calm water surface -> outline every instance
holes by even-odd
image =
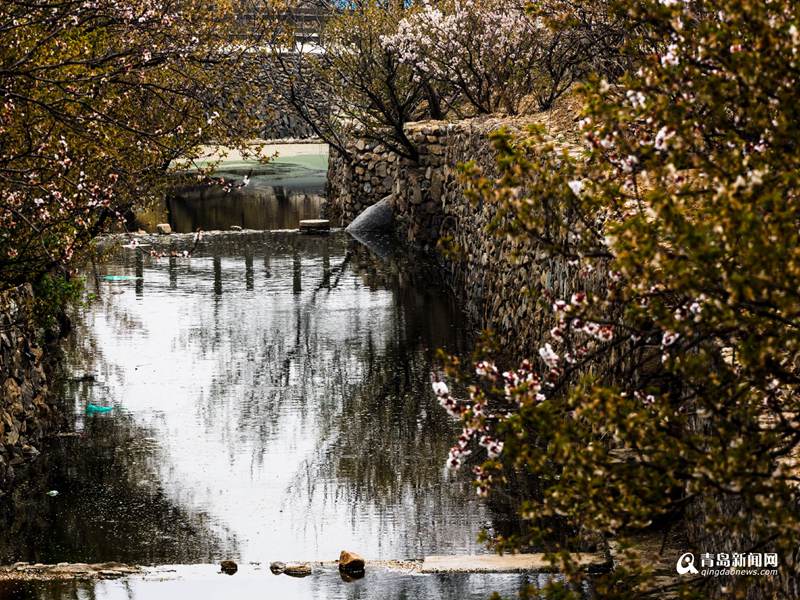
[[[181,575],[173,573],[165,578],[157,575],[137,577],[122,581],[103,581],[92,584],[69,582],[43,584],[21,583],[10,585],[0,584],[0,600],[165,600],[210,598],[224,600],[302,599],[307,600],[487,600],[495,591],[507,598],[513,598],[522,586],[543,585],[548,577],[543,575],[407,575],[385,570],[369,573],[364,579],[349,583],[342,582],[337,572],[324,571],[303,579],[295,579],[285,576],[274,576],[265,568],[250,568],[232,577],[217,574],[211,566],[177,568]]]
[[[244,233],[207,236],[192,258],[153,258],[140,250],[118,249],[92,270],[88,287],[97,297],[80,311],[67,353],[68,371],[75,377],[89,372],[94,381],[69,381],[63,396],[74,417],[72,435],[55,438],[33,467],[28,483],[0,502],[0,561],[81,562],[116,561],[138,564],[204,564],[231,557],[243,563],[279,560],[332,560],[346,547],[374,559],[418,558],[431,554],[483,552],[476,538],[482,526],[503,521],[477,498],[467,478],[447,471],[443,465],[455,428],[430,392],[429,378],[437,347],[462,353],[468,350],[458,308],[432,271],[416,260],[382,252],[382,259],[342,233],[312,237],[286,232]],[[528,579],[521,576],[407,576],[389,572],[373,573],[357,584],[344,584],[334,572],[297,580],[256,571],[227,578],[209,571],[166,582],[144,578],[88,585],[22,584],[0,588],[0,599],[59,598],[253,598],[268,590],[286,598],[483,598],[492,590],[515,590]],[[152,238],[159,250],[190,248],[191,235]]]
[[[234,226],[258,230],[295,229],[301,219],[318,219],[325,197],[326,157],[306,156],[278,158],[266,165],[239,163],[226,163],[215,173],[219,177],[223,177],[234,185],[228,192],[223,186],[187,186],[176,190],[166,198],[166,211],[173,230],[179,232],[192,232],[200,228],[207,230],[227,230]],[[245,176],[250,180],[246,187],[235,187],[243,181]]]
[[[88,287],[94,298],[79,311],[66,353],[68,381],[60,394],[68,416],[64,434],[52,438],[12,494],[0,499],[0,562],[119,562],[146,565],[181,565],[121,581],[90,583],[0,583],[0,600],[112,600],[305,598],[377,600],[387,598],[463,600],[486,598],[495,590],[512,597],[521,586],[538,581],[534,575],[478,575],[422,576],[372,569],[363,580],[345,584],[335,571],[320,571],[303,580],[271,575],[266,567],[271,560],[333,560],[345,547],[373,559],[404,559],[436,554],[484,552],[475,539],[483,526],[502,528],[509,520],[478,500],[467,478],[445,470],[444,461],[457,429],[431,395],[429,379],[437,347],[455,353],[468,352],[462,317],[436,271],[384,240],[366,247],[340,232],[321,237],[269,231],[208,235],[191,258],[150,258],[149,249],[182,251],[193,246],[191,235],[153,237],[145,251],[117,248],[88,272]],[[175,231],[226,229],[235,224],[245,229],[293,229],[301,218],[318,218],[324,194],[324,156],[281,159],[266,167],[228,163],[220,174],[233,181],[249,175],[251,185],[234,192],[200,188],[178,190],[166,203]],[[220,575],[213,563],[233,557],[241,566],[235,577]]]

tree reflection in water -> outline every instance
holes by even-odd
[[[161,453],[152,431],[137,426],[131,415],[117,414],[112,418],[106,415],[86,417],[81,436],[50,439],[39,458],[25,474],[25,482],[0,502],[0,564],[10,564],[17,561],[52,563],[61,562],[94,562],[117,561],[144,564],[155,564],[175,561],[196,562],[218,554],[224,549],[236,552],[236,539],[212,522],[206,514],[190,510],[166,497],[156,469]],[[54,498],[47,495],[52,489],[59,493]]]
[[[342,234],[317,237],[275,232],[210,236],[192,260],[142,257],[137,251],[118,251],[96,272],[143,277],[130,283],[93,282],[101,297],[83,311],[82,324],[69,349],[71,370],[96,372],[98,382],[72,385],[67,397],[81,416],[88,402],[116,406],[112,414],[77,418],[85,437],[59,442],[38,477],[26,517],[13,515],[7,520],[20,534],[19,540],[0,534],[0,549],[9,560],[124,560],[130,562],[204,562],[235,555],[245,560],[332,559],[346,546],[374,558],[408,558],[426,554],[480,551],[476,533],[493,516],[475,495],[467,479],[450,476],[443,465],[454,429],[430,393],[429,376],[436,347],[463,353],[468,349],[458,310],[437,275],[413,257],[390,256],[380,259]],[[192,244],[190,235],[156,239],[179,250]],[[54,500],[42,495],[49,485],[64,492]]]
[[[517,597],[522,586],[536,583],[543,584],[547,576],[528,574],[508,575],[474,574],[415,576],[383,570],[373,570],[363,579],[350,583],[344,583],[336,572],[320,572],[303,579],[272,575],[265,569],[229,577],[215,573],[213,568],[204,567],[201,574],[197,569],[178,569],[178,578],[166,582],[136,577],[129,580],[90,582],[68,582],[0,584],[0,600],[174,600],[178,598],[250,600],[276,599],[289,600],[485,600],[494,592],[500,592],[504,598]]]

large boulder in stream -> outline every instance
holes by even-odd
[[[339,562],[339,570],[350,575],[358,575],[363,574],[365,567],[365,560],[359,555],[353,552],[343,550],[340,555]]]
[[[353,220],[346,229],[347,232],[385,232],[391,230],[393,221],[393,208],[391,203],[392,197],[391,195],[384,198],[375,204],[367,208]]]

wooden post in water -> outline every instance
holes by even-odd
[[[247,245],[245,249],[245,279],[246,289],[250,291],[254,289],[254,261],[253,250],[251,246]]]
[[[302,265],[299,252],[296,245],[293,252],[293,294],[300,294],[302,291]]]

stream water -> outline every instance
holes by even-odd
[[[456,430],[431,393],[429,379],[437,348],[461,354],[469,349],[457,304],[429,267],[386,246],[379,256],[343,233],[318,236],[269,231],[208,235],[191,258],[152,258],[146,250],[117,248],[89,272],[88,289],[96,297],[80,309],[67,350],[67,370],[74,379],[65,385],[62,398],[71,416],[66,435],[51,440],[21,486],[0,502],[0,563],[117,561],[135,564],[176,564],[174,575],[95,583],[0,584],[0,600],[214,598],[371,598],[455,599],[487,598],[493,590],[511,594],[536,577],[523,575],[416,576],[376,570],[359,582],[344,583],[335,572],[322,571],[303,580],[271,575],[265,565],[274,560],[333,560],[346,548],[373,559],[408,559],[433,554],[483,553],[476,539],[482,526],[501,526],[505,518],[477,498],[466,475],[450,473],[443,464]],[[160,250],[191,248],[190,234],[150,239]],[[212,563],[233,558],[243,566],[235,577],[220,575]]]
[[[225,161],[215,173],[233,184],[229,189],[220,186],[198,185],[178,188],[167,196],[165,206],[167,217],[174,232],[193,232],[200,228],[207,230],[227,230],[234,226],[256,230],[295,229],[301,219],[318,219],[325,199],[325,183],[327,164],[327,155],[306,154],[292,157],[278,157],[264,166],[245,161]],[[238,187],[246,176],[248,181],[247,187]]]

